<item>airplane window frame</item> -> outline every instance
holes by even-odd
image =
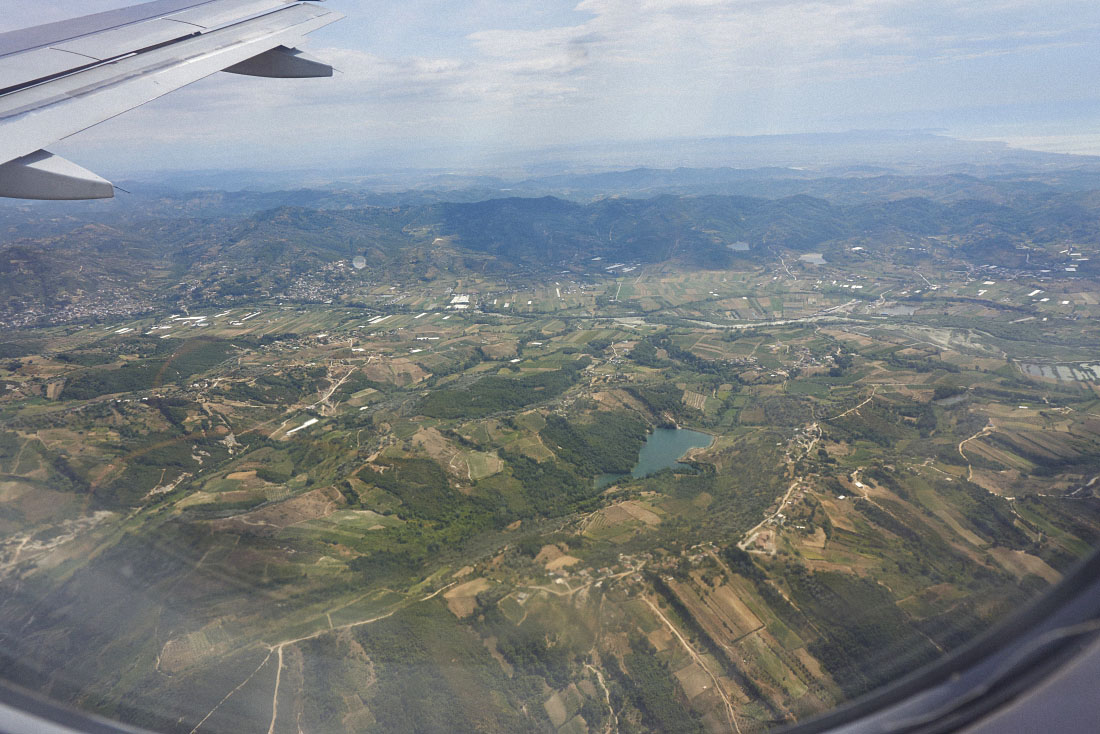
[[[1015,615],[945,657],[893,683],[806,722],[777,730],[777,734],[942,734],[967,731],[989,719],[1090,655],[1093,664],[1100,664],[1100,549],[1065,575],[1061,582]],[[126,726],[57,703],[6,681],[0,681],[0,734],[152,734],[145,730]],[[1085,721],[1100,720],[1100,698],[1078,698],[1056,701],[1061,712]],[[992,728],[998,734],[1027,730]],[[1050,707],[1049,698],[1029,705]]]

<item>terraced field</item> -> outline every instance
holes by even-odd
[[[977,281],[926,270],[936,289],[900,269],[811,265],[786,258],[754,269],[689,271],[655,264],[584,277],[420,281],[409,288],[373,284],[354,296],[368,308],[267,302],[176,317],[163,313],[86,328],[52,327],[4,335],[31,352],[4,367],[0,411],[0,631],[19,641],[0,660],[4,674],[73,682],[72,698],[105,713],[173,731],[220,731],[262,718],[275,731],[372,731],[415,719],[427,730],[656,731],[672,720],[700,730],[754,732],[811,716],[957,646],[1060,578],[1100,538],[1100,379],[1087,370],[1100,342],[1098,306],[1077,281],[1046,282],[1034,298],[1032,283]],[[681,464],[638,480],[628,477],[648,430],[691,427],[715,437]],[[455,293],[470,294],[473,309],[447,309]]]

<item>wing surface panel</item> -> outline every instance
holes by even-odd
[[[57,22],[0,33],[0,57],[62,42],[94,33],[127,25],[210,4],[219,0],[155,0],[146,3]]]
[[[14,55],[0,58],[0,90],[12,88],[23,84],[30,80],[54,76],[93,63],[93,59],[71,52],[48,47],[42,47]]]
[[[0,92],[81,68],[92,62],[109,60],[181,39],[256,15],[286,7],[298,0],[209,0],[199,3],[194,0],[172,0],[163,7],[168,13],[150,17],[127,13],[129,8],[87,17],[85,23],[64,21],[0,35]],[[64,56],[50,51],[66,51],[80,56]]]
[[[254,14],[258,14],[290,4],[299,0],[220,0],[198,7],[173,13],[165,17],[177,22],[185,23],[209,30]]]

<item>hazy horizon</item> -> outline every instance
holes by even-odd
[[[137,171],[210,168],[285,169],[356,165],[383,167],[479,168],[523,151],[720,137],[875,130],[937,130],[959,139],[1003,142],[1016,148],[1075,154],[1100,154],[1100,134],[1094,126],[1100,99],[1086,70],[1099,49],[1100,6],[1078,0],[999,0],[976,7],[953,0],[790,0],[782,3],[741,0],[589,0],[549,3],[490,0],[459,4],[438,0],[409,4],[386,0],[365,5],[349,0],[330,0],[325,4],[348,18],[311,36],[305,50],[334,64],[340,71],[333,80],[276,81],[218,75],[63,142],[55,150],[107,174],[124,177]],[[47,5],[13,7],[0,22],[0,32],[134,4],[133,0],[58,0]],[[715,160],[714,165],[739,165],[737,160]]]

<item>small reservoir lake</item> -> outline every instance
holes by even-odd
[[[641,478],[667,468],[687,467],[678,462],[690,449],[709,447],[713,441],[713,437],[707,434],[687,429],[656,428],[649,436],[645,444],[640,451],[638,460],[630,475],[634,478]],[[627,475],[603,474],[596,479],[597,485],[602,488]]]

